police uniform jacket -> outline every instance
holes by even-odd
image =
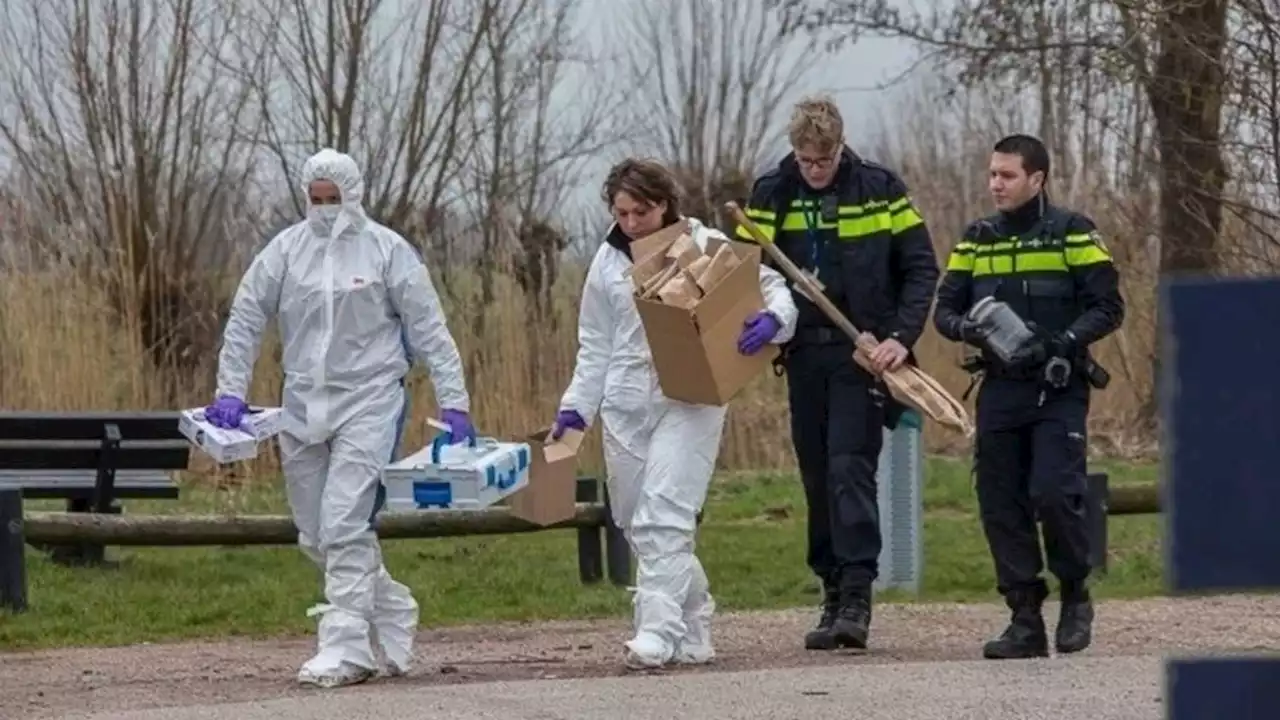
[[[803,180],[794,153],[788,154],[775,168],[756,179],[744,213],[799,267],[814,273],[825,286],[827,296],[859,330],[870,332],[879,339],[895,338],[910,350],[924,330],[940,271],[926,224],[908,197],[903,181],[889,169],[864,160],[847,147],[843,148],[834,182],[822,191],[813,191]],[[841,334],[815,304],[795,293],[799,314],[795,342],[804,342],[814,329],[837,335]],[[736,232],[738,237],[750,241],[752,237],[741,225]]]
[[[1083,355],[1089,345],[1115,331],[1122,324],[1125,308],[1119,289],[1117,269],[1093,222],[1084,215],[1051,204],[1041,195],[1014,212],[993,215],[971,223],[951,252],[937,296],[934,325],[942,335],[954,341],[961,341],[960,329],[964,314],[979,300],[990,295],[1006,303],[1025,321],[1034,323],[1049,337],[1068,332],[1078,355]],[[984,359],[994,375],[1002,374],[998,364],[984,352]]]

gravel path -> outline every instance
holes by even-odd
[[[1233,596],[1220,598],[1105,602],[1099,609],[1093,648],[1077,658],[1010,664],[1034,670],[974,670],[994,663],[965,663],[978,657],[980,642],[1001,628],[1007,614],[1000,605],[877,605],[870,653],[806,653],[799,639],[815,617],[811,611],[721,614],[715,626],[719,659],[712,667],[671,671],[662,680],[680,680],[670,688],[690,687],[691,699],[705,683],[709,702],[716,686],[732,697],[732,687],[747,675],[718,673],[826,666],[878,666],[916,662],[945,663],[940,671],[916,677],[940,692],[974,683],[965,673],[1000,673],[1009,676],[1001,685],[1016,689],[1019,675],[1055,664],[1076,669],[1059,673],[1065,692],[1082,686],[1080,677],[1104,673],[1113,686],[1148,696],[1163,653],[1264,650],[1280,647],[1280,596]],[[312,653],[312,638],[269,641],[227,641],[0,654],[0,718],[49,718],[170,708],[169,712],[123,715],[138,718],[215,718],[220,714],[178,712],[177,708],[244,702],[268,709],[274,700],[316,694],[293,685],[296,668]],[[622,676],[620,645],[627,635],[625,620],[454,628],[420,633],[419,652],[425,658],[407,678],[382,680],[336,694],[368,698],[343,702],[378,703],[432,686],[492,682],[509,691],[521,681]],[[599,701],[640,690],[636,680],[591,684]],[[959,717],[960,707],[944,697],[935,717]],[[562,693],[572,684],[552,683],[529,697]],[[459,686],[445,696],[490,695],[489,691]],[[768,673],[762,684],[797,682],[784,673]],[[226,707],[227,717],[269,717],[233,707]],[[867,667],[868,678],[896,671],[891,667]],[[458,718],[491,716],[458,708]],[[315,709],[297,717],[329,717]],[[1045,614],[1056,618],[1056,605],[1048,604]],[[529,708],[538,717],[561,717]]]
[[[435,687],[364,689],[336,694],[281,698],[264,702],[219,704],[93,715],[84,720],[351,720],[355,718],[401,718],[453,720],[547,720],[687,718],[701,720],[807,720],[830,717],[851,717],[860,720],[1061,720],[1065,717],[1093,720],[1165,720],[1161,691],[1163,668],[1160,659],[1145,657],[1081,657],[1004,663],[965,661],[815,667],[643,677],[521,681]]]

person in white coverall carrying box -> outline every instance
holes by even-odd
[[[572,382],[562,398],[552,434],[557,439],[566,429],[585,430],[598,412],[602,421],[607,480],[614,520],[623,531],[637,559],[634,637],[625,644],[625,664],[632,669],[656,668],[671,662],[700,665],[714,658],[709,623],[715,608],[706,574],[694,552],[696,524],[714,470],[726,414],[725,406],[695,405],[667,399],[660,389],[627,271],[632,266],[631,243],[682,220],[676,182],[663,165],[630,158],[611,169],[602,192],[616,220],[590,265],[580,305],[578,354]],[[761,265],[760,284],[767,308],[749,317],[738,342],[739,352],[753,355],[769,343],[783,344],[793,332],[798,311],[782,276]],[[705,252],[708,238],[727,239],[722,233],[688,217],[694,242]]]
[[[278,318],[283,348],[283,427],[279,440],[286,490],[302,552],[323,570],[325,603],[307,614],[320,614],[317,654],[304,664],[298,675],[299,683],[336,688],[370,679],[378,668],[373,645],[379,645],[391,676],[408,670],[419,609],[408,588],[390,577],[371,524],[385,497],[380,471],[394,457],[408,404],[403,381],[413,359],[426,363],[452,443],[474,438],[462,364],[429,274],[414,248],[402,236],[367,217],[362,206],[365,183],[353,158],[326,148],[305,161],[301,185],[308,198],[306,218],[277,234],[254,259],[234,296],[219,358],[216,401],[205,410],[208,420],[219,427],[237,428],[247,410],[245,400],[264,330],[270,318]]]

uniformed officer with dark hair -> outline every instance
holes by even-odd
[[[841,114],[830,97],[803,99],[793,110],[788,132],[793,150],[773,169],[757,179],[744,212],[799,267],[825,285],[825,295],[861,331],[872,334],[880,342],[869,358],[879,373],[913,361],[910,350],[925,328],[940,271],[930,236],[902,181],[892,171],[859,157],[845,144]],[[806,649],[866,648],[871,618],[871,596],[882,545],[877,500],[876,474],[885,426],[893,426],[900,411],[877,378],[853,361],[854,343],[793,284],[798,311],[797,330],[780,363],[787,375],[792,435],[808,506],[808,564],[824,585],[823,609],[817,627],[805,635]],[[752,240],[745,228],[738,227],[739,238]]]
[[[1078,652],[1089,646],[1094,612],[1087,587],[1090,566],[1086,514],[1086,426],[1091,388],[1105,388],[1108,377],[1088,353],[1089,346],[1120,328],[1125,308],[1111,256],[1089,217],[1051,204],[1044,189],[1051,162],[1043,142],[1026,135],[1012,135],[997,142],[990,160],[989,189],[998,213],[971,223],[952,252],[937,296],[934,325],[945,338],[978,347],[981,356],[967,366],[984,377],[977,401],[976,486],[983,527],[994,562],[998,588],[1013,614],[1005,632],[983,646],[986,658],[1022,658],[1048,655],[1048,638],[1041,607],[1047,597],[1037,520],[1041,522],[1048,569],[1059,580],[1062,604],[1054,641],[1058,653]]]

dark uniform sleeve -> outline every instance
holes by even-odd
[[[946,269],[937,293],[937,300],[933,318],[934,328],[946,339],[957,342],[962,341],[960,330],[962,319],[973,303],[972,292],[972,278],[974,265],[975,241],[978,234],[979,223],[972,223],[965,231],[961,239],[953,248],[949,256]]]
[[[888,196],[892,225],[892,265],[899,276],[900,291],[897,314],[888,327],[889,336],[897,338],[908,350],[914,346],[923,332],[932,305],[939,274],[937,259],[926,223],[909,198],[905,184],[893,173],[886,171],[888,175]]]
[[[1119,288],[1119,276],[1111,255],[1091,219],[1075,213],[1068,224],[1064,251],[1066,263],[1073,279],[1082,312],[1069,328],[1080,347],[1086,347],[1116,331],[1122,324],[1125,312],[1125,304]]]

